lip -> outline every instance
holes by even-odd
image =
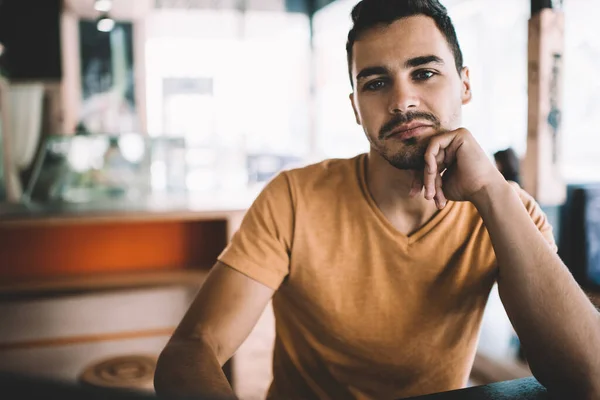
[[[433,126],[429,124],[419,123],[412,123],[408,124],[402,125],[392,131],[386,138],[392,138],[401,140],[405,140],[421,135],[423,132],[432,127]]]

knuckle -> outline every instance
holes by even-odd
[[[466,136],[471,135],[470,131],[465,128],[459,128],[458,130],[458,134],[464,136]]]

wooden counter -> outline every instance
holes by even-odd
[[[140,200],[132,201],[118,200],[84,203],[18,204],[0,203],[0,226],[50,225],[57,224],[73,224],[93,222],[122,222],[209,219],[226,219],[237,213],[245,211],[250,205],[261,189],[258,188],[242,192],[221,192],[212,194],[181,196],[161,196],[157,195]]]
[[[137,353],[158,356],[218,256],[225,247],[258,192],[246,192],[192,197],[155,197],[139,202],[114,201],[101,203],[37,205],[0,205],[0,319],[5,322],[0,330],[0,370],[17,372],[32,376],[62,379],[75,384],[83,368],[93,362],[115,355]],[[229,362],[223,368],[232,383],[234,362]]]
[[[209,196],[183,197],[155,197],[137,202],[112,201],[103,203],[38,205],[0,205],[0,281],[5,286],[24,282],[97,275],[210,268],[236,229],[258,191],[240,193],[220,193]]]

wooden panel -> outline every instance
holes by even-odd
[[[165,221],[129,223],[75,224],[44,226],[0,226],[0,278],[5,281],[32,278],[125,271],[170,269],[202,265],[211,265],[227,242],[226,221]]]
[[[93,204],[67,205],[60,205],[60,210],[56,210],[51,206],[36,206],[35,212],[27,211],[27,207],[21,204],[17,205],[0,204],[0,227],[24,227],[76,225],[92,225],[116,223],[122,224],[127,223],[140,223],[186,221],[191,222],[218,221],[227,221],[234,223],[242,219],[245,211],[241,206],[221,209],[217,209],[219,205],[223,206],[223,199],[214,196],[208,200],[191,201],[183,205],[171,203],[166,199],[150,206],[142,205],[138,209],[133,209],[110,204],[102,206],[97,206]],[[159,211],[155,208],[164,208]]]
[[[43,297],[52,297],[64,295],[73,295],[114,290],[138,289],[175,286],[194,288],[199,288],[207,276],[210,265],[195,267],[188,269],[165,270],[134,272],[126,272],[68,276],[64,277],[37,279],[25,279],[17,281],[0,282],[0,303],[8,301],[16,301],[28,299],[37,299]]]
[[[33,299],[18,301],[0,302],[0,349],[13,346],[17,347],[50,344],[58,341],[83,342],[85,338],[104,337],[107,341],[109,336],[135,332],[160,332],[164,335],[170,335],[170,330],[177,325],[188,308],[198,288],[181,286],[149,289],[122,290],[67,296]]]
[[[546,8],[531,17],[529,21],[528,68],[528,121],[527,150],[522,165],[524,189],[536,198],[539,203],[548,206],[564,204],[566,196],[566,186],[561,174],[561,139],[562,93],[564,46],[564,15],[562,11]]]
[[[30,349],[39,348],[56,347],[79,344],[132,339],[148,338],[160,336],[170,337],[175,330],[175,326],[168,328],[164,328],[150,329],[138,331],[131,331],[111,333],[98,334],[79,336],[45,339],[26,341],[11,343],[0,344],[0,352],[8,350]]]

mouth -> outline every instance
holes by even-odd
[[[386,139],[391,138],[401,140],[407,140],[419,136],[432,127],[433,126],[429,124],[419,123],[412,123],[408,124],[405,124],[398,127],[391,131],[386,137]]]

